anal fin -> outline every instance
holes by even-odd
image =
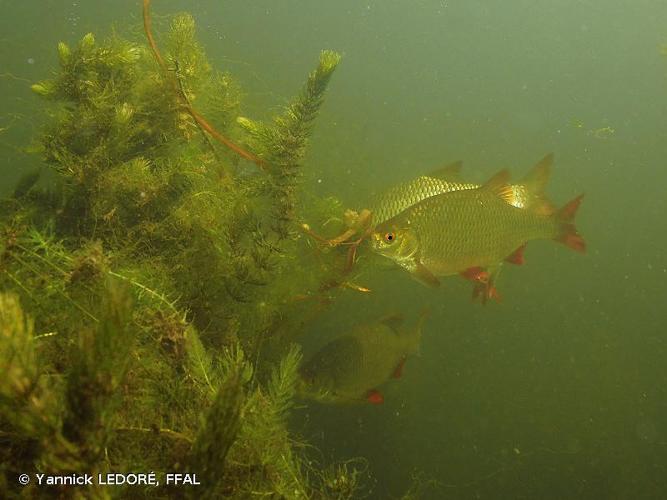
[[[475,301],[479,299],[482,305],[486,305],[489,299],[492,299],[499,303],[502,299],[497,289],[492,282],[479,282],[474,284],[472,295],[472,300]]]
[[[366,395],[366,399],[369,403],[378,405],[384,403],[384,398],[380,391],[376,389],[372,389],[368,391]]]
[[[521,265],[525,263],[524,251],[526,247],[526,242],[520,246],[511,254],[505,258],[505,261],[517,265]]]

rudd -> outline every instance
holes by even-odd
[[[379,388],[392,378],[400,378],[406,358],[416,352],[420,342],[422,326],[427,314],[423,312],[415,327],[410,330],[404,328],[402,315],[391,315],[370,323],[358,326],[350,333],[331,341],[300,367],[299,392],[301,396],[327,403],[350,403],[367,401],[373,404],[380,404],[385,400]]]
[[[371,244],[375,251],[389,258],[409,272],[420,281],[432,286],[439,285],[438,277],[456,274],[461,274],[470,279],[488,284],[489,269],[494,269],[504,260],[522,264],[524,246],[528,241],[536,239],[554,239],[579,252],[585,252],[585,242],[577,232],[573,222],[583,195],[572,200],[559,210],[550,213],[538,204],[540,210],[518,208],[514,203],[516,198],[515,190],[509,183],[509,173],[503,170],[479,188],[449,192],[429,197],[411,206],[392,218],[376,226],[371,238]],[[495,290],[490,288],[485,291],[486,296],[493,296]]]
[[[479,189],[480,185],[460,180],[461,161],[458,161],[407,182],[398,184],[375,196],[368,208],[358,212],[346,211],[347,224],[349,229],[339,236],[328,240],[319,236],[311,231],[308,225],[302,227],[308,234],[330,246],[351,245],[345,270],[350,271],[353,264],[358,246],[371,234],[374,228],[427,198],[455,191]],[[507,200],[512,206],[542,214],[554,213],[554,206],[544,197],[544,190],[549,178],[553,161],[553,152],[540,160],[519,183],[510,186]],[[498,274],[500,263],[490,271],[490,281]],[[476,287],[476,293],[480,292],[480,288]],[[483,300],[489,297],[483,296]]]

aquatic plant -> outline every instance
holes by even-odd
[[[269,173],[273,179],[274,217],[275,221],[273,228],[280,238],[286,238],[289,225],[294,219],[296,181],[299,173],[300,164],[305,154],[307,139],[311,131],[312,124],[322,103],[323,96],[332,74],[340,61],[340,55],[331,51],[323,51],[317,68],[310,74],[300,96],[295,99],[280,116],[276,117],[272,126],[241,117],[237,121],[250,133],[254,144],[271,166]]]
[[[88,33],[76,45],[58,44],[59,69],[52,78],[33,85],[33,91],[50,102],[49,120],[39,140],[43,161],[57,176],[57,184],[47,189],[37,187],[38,174],[30,174],[20,181],[11,198],[0,202],[0,367],[6,375],[0,382],[0,491],[8,491],[20,471],[38,470],[47,473],[128,471],[197,472],[202,485],[195,490],[170,490],[164,483],[150,493],[242,498],[257,493],[283,498],[306,497],[351,498],[363,473],[350,463],[335,469],[335,489],[326,467],[317,470],[306,458],[306,446],[287,430],[300,354],[294,343],[306,323],[325,303],[319,299],[339,267],[336,256],[319,251],[297,230],[305,208],[309,219],[322,222],[342,211],[334,198],[303,204],[298,182],[309,136],[339,55],[325,50],[298,97],[269,124],[240,117],[242,90],[231,74],[214,70],[196,36],[195,21],[185,13],[173,17],[162,54],[155,43],[145,0],[147,45],[115,35],[101,42]],[[137,493],[99,488],[85,493],[100,498]]]

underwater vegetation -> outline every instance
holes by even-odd
[[[41,158],[57,179],[56,186],[40,188],[38,172],[24,176],[9,199],[0,201],[0,395],[0,492],[12,492],[21,471],[51,474],[145,471],[197,472],[200,487],[172,490],[166,485],[133,487],[132,495],[156,497],[189,496],[205,498],[264,496],[274,498],[351,498],[362,486],[365,464],[354,461],[325,465],[308,456],[308,446],[289,432],[286,421],[293,404],[301,354],[294,341],[323,304],[322,295],[333,293],[342,265],[335,253],[319,252],[299,229],[302,206],[299,181],[312,128],[340,55],[324,50],[301,91],[278,116],[253,119],[242,116],[243,91],[233,75],[215,69],[197,40],[194,19],[188,14],[174,15],[169,30],[155,38],[150,22],[149,1],[143,2],[147,43],[115,35],[101,41],[90,32],[75,44],[58,43],[59,66],[52,77],[31,87],[45,101],[48,120],[38,140]],[[60,485],[48,491],[63,497],[124,498],[129,490],[94,486],[81,491]],[[317,224],[343,212],[335,198],[310,202],[307,218]],[[21,495],[38,497],[45,492],[32,485],[21,489]]]

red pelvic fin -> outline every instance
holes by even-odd
[[[366,395],[366,399],[369,403],[374,404],[381,404],[384,402],[384,398],[382,394],[376,389],[373,389],[368,391]]]
[[[406,359],[405,357],[401,359],[401,360],[395,369],[392,375],[392,378],[399,379],[402,375]]]
[[[511,254],[505,258],[505,261],[517,265],[521,265],[525,263],[524,251],[526,247],[526,243],[525,243],[519,247]]]
[[[497,302],[501,302],[502,298],[497,289],[493,284],[488,282],[486,283],[479,282],[474,285],[472,295],[472,300],[475,301],[479,299],[482,305],[486,305],[489,299],[493,299]]]
[[[465,270],[460,273],[462,277],[471,281],[474,281],[482,283],[487,283],[489,280],[489,273],[481,267],[472,267]]]
[[[572,249],[581,253],[585,253],[586,245],[583,237],[579,235],[574,224],[574,219],[577,211],[583,198],[583,194],[572,200],[556,212],[556,216],[560,222],[560,232],[555,240],[560,242]]]
[[[496,301],[497,302],[501,302],[502,298],[498,291],[496,287],[492,285],[488,286],[488,291],[487,295],[488,299],[492,299]]]

